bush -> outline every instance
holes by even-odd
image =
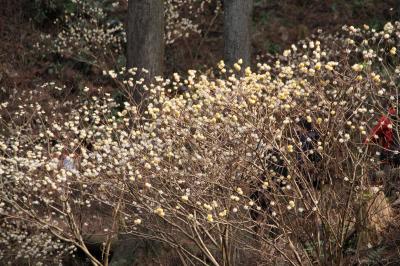
[[[47,1],[41,0],[32,1],[31,9],[35,20],[41,23],[54,23],[60,30],[52,34],[43,35],[41,42],[36,44],[36,48],[45,55],[56,54],[65,59],[69,59],[100,69],[119,67],[124,66],[126,62],[124,54],[126,42],[126,33],[124,24],[117,14],[126,13],[127,1],[83,0],[60,1],[54,0]],[[166,44],[170,45],[179,39],[188,37],[192,34],[200,34],[203,22],[201,16],[211,4],[212,0],[201,2],[195,0],[187,1],[170,0],[165,3],[165,16],[166,24],[165,34]],[[214,11],[217,15],[220,11],[220,1],[215,1],[216,10]]]
[[[44,50],[46,54],[53,53],[61,56],[65,59],[71,59],[76,62],[80,62],[95,68],[101,69],[110,65],[116,65],[117,61],[118,55],[122,54],[126,41],[126,34],[124,30],[123,23],[116,19],[112,19],[108,14],[115,5],[107,1],[81,0],[72,0],[69,6],[65,6],[64,14],[59,18],[55,19],[54,23],[62,29],[54,36],[50,34],[42,36],[42,43],[39,43],[35,46],[40,50]]]
[[[318,265],[345,264],[357,259],[372,245],[379,244],[379,238],[370,234],[380,234],[390,220],[387,203],[377,204],[374,199],[382,199],[381,193],[368,176],[380,167],[373,146],[362,143],[378,115],[386,113],[388,105],[397,103],[398,65],[397,53],[400,23],[387,23],[381,33],[368,28],[343,27],[343,31],[333,36],[320,34],[294,45],[268,64],[260,62],[254,72],[248,67],[242,77],[240,60],[231,71],[221,62],[212,74],[206,75],[190,70],[186,76],[175,74],[169,79],[158,78],[154,84],[147,86],[133,79],[136,69],[104,72],[128,98],[120,107],[109,94],[87,88],[84,95],[66,105],[73,107],[69,112],[57,113],[45,110],[37,103],[20,104],[18,111],[13,112],[12,119],[3,116],[4,131],[0,142],[2,153],[0,168],[3,227],[11,221],[27,222],[45,230],[57,239],[73,244],[85,252],[94,265],[108,262],[113,238],[126,234],[161,241],[172,247],[184,263],[214,265],[241,265],[255,259],[264,264]],[[84,241],[91,234],[103,235],[103,257],[95,258]],[[147,97],[145,106],[135,106],[129,97],[135,89],[142,89]],[[385,214],[379,225],[372,211]],[[10,101],[2,104],[3,114],[14,104]],[[55,89],[49,83],[41,89]],[[2,245],[8,245],[7,238],[3,236]]]

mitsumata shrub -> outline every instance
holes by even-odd
[[[51,34],[42,36],[42,42],[35,45],[37,49],[52,53],[56,53],[67,59],[71,59],[101,68],[113,63],[115,64],[115,57],[122,53],[126,40],[126,35],[123,23],[116,19],[111,19],[109,14],[113,9],[117,7],[118,2],[110,4],[108,8],[103,1],[87,0],[70,0],[70,8],[66,8],[63,16],[54,20],[54,24],[58,26],[60,30],[55,37]]]
[[[107,264],[113,239],[123,234],[158,240],[171,246],[185,264],[224,265],[266,264],[316,265],[347,264],[355,255],[359,260],[365,250],[380,243],[379,236],[390,220],[382,215],[368,223],[368,211],[382,212],[379,207],[369,208],[371,200],[382,194],[369,176],[380,167],[375,146],[363,143],[377,116],[386,113],[388,106],[398,101],[399,62],[397,52],[399,47],[400,23],[386,23],[383,31],[378,32],[366,26],[359,28],[345,26],[340,33],[333,35],[318,34],[296,44],[270,62],[259,62],[256,69],[247,68],[242,72],[241,60],[230,69],[221,61],[211,74],[206,75],[193,70],[167,78],[158,77],[154,84],[146,86],[133,78],[138,69],[105,70],[104,74],[126,95],[126,102],[118,103],[100,88],[86,88],[83,94],[73,101],[59,104],[70,108],[68,112],[56,112],[39,104],[13,98],[1,104],[3,131],[0,138],[0,152],[1,260],[14,261],[5,247],[24,246],[21,257],[33,263],[46,261],[50,257],[56,260],[75,247],[81,249],[95,265]],[[94,257],[84,240],[91,234],[103,235],[103,257]],[[136,106],[129,96],[138,88],[148,95],[144,106]],[[31,240],[36,239],[49,244],[39,246]],[[47,84],[40,89],[51,90],[55,87]],[[17,110],[9,111],[18,101]]]
[[[36,49],[49,53],[56,53],[67,59],[71,59],[91,65],[101,69],[111,65],[116,65],[119,57],[123,55],[126,43],[126,33],[124,23],[111,14],[126,12],[127,0],[117,1],[81,0],[68,0],[63,5],[60,3],[56,4],[46,3],[51,6],[55,5],[60,9],[64,8],[64,14],[56,19],[52,22],[60,29],[56,35],[52,34],[43,35],[41,43],[35,45]],[[202,17],[211,3],[215,5],[215,14],[221,13],[221,3],[217,0],[208,0],[204,1],[190,0],[169,0],[165,2],[165,39],[167,46],[182,38],[187,38],[192,34],[200,34],[202,26]],[[43,0],[36,0],[36,5],[45,4]]]

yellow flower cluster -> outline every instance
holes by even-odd
[[[376,154],[369,154],[364,141],[379,115],[387,112],[387,104],[395,103],[399,68],[396,57],[389,56],[388,47],[397,47],[397,34],[400,30],[400,23],[393,23],[380,32],[368,28],[344,27],[342,35],[322,35],[300,43],[269,62],[259,62],[256,68],[243,71],[241,61],[228,70],[222,60],[211,75],[192,70],[187,73],[176,73],[170,78],[157,78],[154,84],[148,85],[133,79],[138,69],[103,72],[123,91],[131,92],[139,87],[148,95],[143,106],[138,106],[126,94],[126,102],[118,102],[109,94],[100,92],[95,96],[91,96],[92,89],[84,91],[83,95],[65,103],[50,102],[54,106],[64,106],[71,111],[61,113],[47,109],[38,102],[29,102],[35,92],[22,94],[23,101],[14,97],[0,104],[0,111],[8,115],[12,109],[14,122],[7,116],[1,117],[0,151],[0,175],[2,187],[0,194],[0,208],[8,220],[34,220],[40,229],[45,225],[59,237],[79,239],[75,234],[88,232],[93,224],[112,234],[112,217],[118,217],[119,230],[130,233],[145,229],[147,234],[157,234],[158,238],[173,232],[180,237],[168,238],[176,247],[195,240],[205,245],[227,238],[221,232],[230,234],[228,238],[240,241],[239,237],[249,237],[268,219],[285,238],[285,232],[309,231],[309,221],[306,217],[337,211],[326,205],[316,203],[320,196],[330,203],[329,193],[321,195],[317,183],[324,184],[344,197],[335,197],[335,206],[354,206],[346,203],[355,192],[354,184],[367,184],[359,172],[367,173],[377,167]],[[57,90],[61,87],[51,83],[41,86],[40,90]],[[107,218],[92,215],[94,208],[101,208]],[[82,229],[76,229],[73,222],[76,217],[84,217],[75,224],[88,224]],[[355,180],[343,182],[346,176],[353,176]]]

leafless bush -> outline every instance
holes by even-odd
[[[1,213],[4,227],[11,221],[28,222],[59,240],[82,249],[95,265],[108,265],[110,249],[114,239],[123,233],[165,242],[176,251],[183,264],[240,265],[253,258],[260,264],[323,265],[342,265],[350,256],[357,256],[380,239],[376,236],[390,221],[390,210],[385,198],[369,177],[379,166],[379,161],[373,151],[377,147],[363,143],[377,115],[383,114],[391,103],[397,103],[398,61],[396,53],[400,24],[387,23],[382,33],[365,28],[344,27],[343,32],[335,36],[319,35],[293,46],[271,64],[259,63],[256,72],[246,68],[244,78],[237,74],[242,70],[240,61],[229,71],[221,61],[212,76],[190,70],[186,76],[176,74],[170,79],[158,78],[155,84],[145,86],[132,78],[137,70],[104,71],[127,96],[139,86],[144,86],[148,96],[146,107],[139,108],[128,101],[119,104],[108,94],[90,96],[90,91],[73,103],[74,108],[61,116],[43,111],[39,105],[22,105],[12,116],[25,123],[18,124],[2,121],[6,131],[1,140]],[[103,256],[97,259],[87,248],[85,238],[91,234],[102,234]],[[7,245],[7,236],[1,235],[3,245]],[[3,102],[2,108],[5,113],[8,104]],[[376,216],[388,219],[377,220]]]

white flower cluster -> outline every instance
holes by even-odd
[[[96,65],[100,64],[101,67],[104,67],[104,63],[109,63],[114,54],[121,54],[126,41],[126,34],[123,23],[116,20],[111,20],[109,16],[102,6],[102,1],[90,0],[73,0],[72,2],[76,7],[76,11],[66,10],[63,19],[55,19],[54,24],[59,25],[61,29],[56,36],[46,35],[42,35],[42,43],[35,44],[37,48],[43,48],[61,55],[68,59],[71,58],[78,61]]]
[[[204,14],[206,8],[212,4],[214,4],[215,8],[214,12],[217,14],[221,12],[221,2],[218,0],[206,0],[202,1],[192,0],[166,0],[165,3],[166,37],[166,43],[170,44],[174,43],[177,39],[186,38],[195,33],[199,34],[201,33],[200,24],[198,23],[202,23],[201,19],[201,15]]]
[[[76,249],[76,247],[67,245],[67,243],[63,242],[47,232],[40,230],[35,226],[30,226],[26,224],[18,224],[13,221],[6,223],[3,220],[2,230],[0,233],[0,260],[4,263],[14,264],[19,262],[28,261],[36,265],[45,265],[49,264],[56,265],[61,265],[63,257],[68,254],[72,254]]]
[[[74,60],[104,67],[117,55],[122,54],[126,41],[126,32],[123,23],[111,18],[102,5],[104,1],[92,0],[75,0],[71,1],[76,5],[76,12],[70,10],[66,11],[62,19],[53,22],[61,27],[61,29],[57,36],[47,35],[42,35],[42,42],[35,45],[37,49],[43,49],[55,52],[67,58],[73,58]],[[188,1],[176,0],[169,0],[165,2],[165,38],[166,44],[173,44],[177,39],[189,37],[190,34],[198,34],[202,31],[200,23],[204,23],[201,16],[212,3],[216,6],[214,11],[217,15],[221,10],[221,3],[217,0],[210,0],[202,1],[192,0]],[[115,2],[112,6],[114,9],[119,7],[119,2]]]

